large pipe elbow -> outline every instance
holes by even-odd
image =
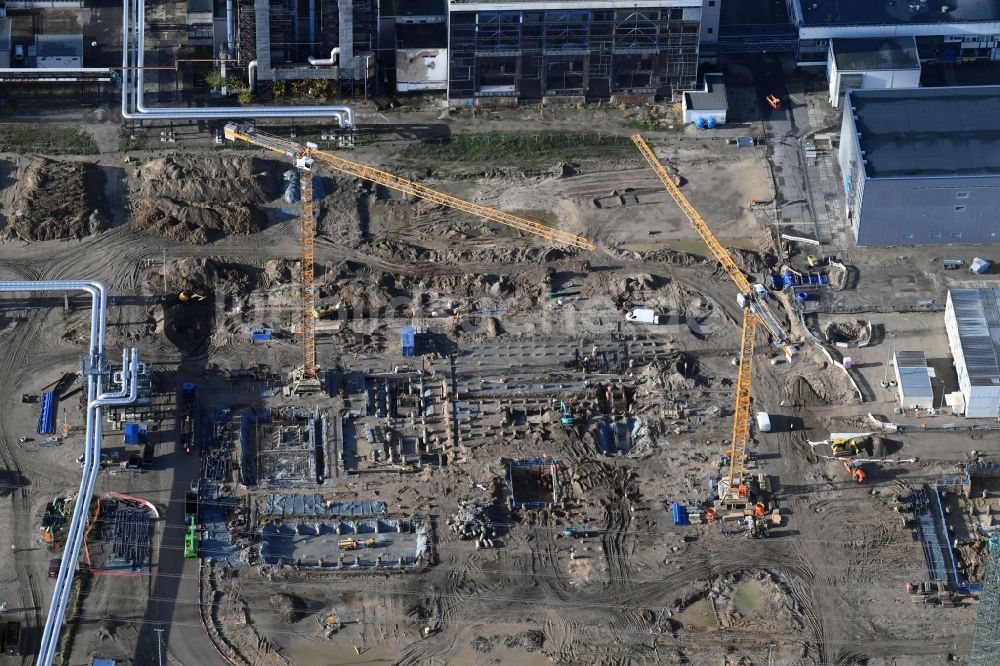
[[[248,79],[248,85],[251,92],[255,89],[256,73],[258,62],[257,60],[253,60],[248,63],[247,73]]]
[[[337,65],[339,60],[340,48],[336,47],[331,50],[330,57],[327,59],[321,59],[310,56],[306,59],[311,66],[326,66]]]

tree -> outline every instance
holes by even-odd
[[[240,105],[249,105],[252,101],[252,95],[248,88],[243,90],[238,93],[238,101]]]
[[[211,89],[218,90],[221,86],[221,75],[218,70],[213,70],[205,75],[205,82]]]
[[[277,80],[272,80],[271,83],[271,93],[273,98],[279,99],[285,96],[287,92],[287,86],[285,81]]]
[[[229,75],[227,78],[227,88],[229,93],[239,93],[248,89],[248,83],[242,78],[235,75]]]

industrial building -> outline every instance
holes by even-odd
[[[920,85],[921,67],[915,39],[911,38],[830,39],[827,67],[831,106],[838,107],[848,89],[860,89],[914,88]]]
[[[35,37],[36,68],[57,69],[82,68],[83,64],[83,34],[70,35],[40,34]]]
[[[949,62],[980,60],[1000,60],[998,41],[1000,34],[1000,4],[993,0],[901,0],[890,2],[874,2],[858,0],[785,0],[790,20],[798,32],[797,61],[800,66],[809,65],[820,66],[826,64],[830,39],[854,38],[915,37],[922,60]]]
[[[725,124],[727,115],[728,103],[723,75],[718,73],[706,73],[704,77],[703,89],[697,90],[684,91],[682,95],[682,104],[683,120],[685,124],[697,123],[700,118],[706,125]]]
[[[960,395],[959,400],[949,399],[955,411],[971,418],[1000,418],[1000,288],[992,287],[952,289],[948,291],[945,315],[945,324],[958,378]]]
[[[374,82],[378,8],[375,0],[311,0],[307,3],[291,2],[284,0],[239,0],[237,37],[239,61],[247,64],[251,87],[260,80],[300,80],[325,79],[349,84]]]
[[[448,101],[453,106],[480,104],[516,104],[520,102],[577,102],[607,100],[643,103],[658,98],[672,98],[675,93],[695,87],[702,19],[702,0],[635,0],[627,2],[584,0],[561,0],[543,3],[527,0],[499,3],[462,0],[449,0],[449,59]]]
[[[394,86],[399,92],[442,91],[447,90],[448,74],[448,59],[447,0],[382,0],[379,13],[378,57],[379,81],[390,89]]]
[[[933,408],[934,398],[930,371],[924,353],[920,351],[896,351],[894,355],[894,369],[897,386],[899,405],[904,409],[926,409]]]
[[[846,195],[845,214],[852,224],[858,246],[927,245],[990,243],[1000,240],[1000,221],[995,213],[1000,207],[1000,135],[997,131],[997,119],[1000,115],[1000,86],[925,88],[898,90],[848,90],[846,97],[838,156]]]

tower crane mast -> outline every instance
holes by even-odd
[[[525,218],[467,201],[399,177],[387,172],[354,162],[320,150],[316,144],[307,141],[305,145],[263,132],[249,126],[231,122],[226,124],[224,131],[225,138],[231,141],[239,140],[283,155],[293,160],[300,173],[301,181],[301,228],[302,270],[301,327],[303,339],[303,365],[293,374],[294,380],[292,391],[296,393],[315,393],[321,390],[317,375],[315,334],[314,255],[314,216],[312,196],[312,167],[318,161],[341,173],[371,182],[528,233],[554,242],[584,250],[595,250],[596,246],[585,238]]]
[[[732,435],[729,470],[718,484],[718,497],[723,504],[744,503],[748,500],[744,475],[747,443],[749,435],[753,358],[756,328],[759,323],[769,332],[776,347],[780,347],[790,360],[795,353],[795,347],[764,300],[756,296],[753,288],[729,253],[721,244],[701,216],[684,195],[639,133],[634,133],[632,139],[648,163],[654,170],[673,200],[679,206],[714,256],[732,280],[743,297],[740,304],[744,306]]]
[[[754,312],[758,321],[769,333],[775,346],[781,348],[789,360],[795,355],[796,350],[787,333],[765,301],[755,297],[753,288],[730,254],[721,244],[701,216],[681,191],[640,134],[635,132],[631,138],[661,181],[670,196],[680,208],[716,259],[729,276]]]

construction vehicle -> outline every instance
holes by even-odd
[[[181,291],[178,295],[178,300],[181,302],[202,302],[206,300],[206,298],[204,295],[194,292]]]
[[[224,126],[224,135],[228,141],[240,140],[291,158],[300,173],[302,270],[302,312],[303,364],[293,372],[288,393],[298,395],[319,393],[322,387],[317,375],[315,336],[315,296],[313,292],[314,270],[314,226],[312,192],[312,166],[317,161],[341,173],[476,216],[558,243],[585,250],[596,250],[596,245],[584,238],[525,218],[477,204],[440,192],[381,170],[375,169],[319,150],[316,144],[309,142],[304,145],[259,131],[252,127],[231,122]]]
[[[562,415],[561,419],[561,423],[565,425],[574,425],[574,419],[570,412],[568,407],[565,402],[561,400],[560,403],[560,410]]]
[[[339,539],[338,548],[346,550],[358,550],[361,546],[361,542],[358,540],[353,538]],[[366,547],[373,547],[377,544],[374,539],[368,539],[364,542]]]
[[[836,438],[831,444],[831,448],[832,452],[835,457],[849,457],[857,455],[859,452],[859,447],[856,441],[852,439]]]
[[[781,102],[779,98],[772,94],[770,94],[765,97],[766,102],[772,109],[777,110],[781,108]]]
[[[743,309],[743,318],[733,423],[731,452],[728,471],[718,483],[717,490],[720,503],[724,506],[745,505],[749,500],[745,476],[746,448],[749,435],[753,353],[756,327],[759,323],[768,331],[774,344],[782,349],[789,360],[796,354],[795,347],[762,296],[761,291],[766,295],[766,290],[755,289],[697,211],[685,196],[639,133],[634,133],[631,138],[649,164],[654,170],[671,197],[680,208],[737,288],[737,301]]]
[[[578,537],[582,538],[587,535],[586,529],[582,526],[571,526],[566,527],[560,535],[564,538],[574,538]]]
[[[627,321],[642,323],[659,324],[660,320],[659,314],[654,310],[647,308],[636,308],[626,314],[625,317]]]
[[[843,466],[852,476],[858,484],[862,484],[866,482],[866,478],[867,476],[860,462],[858,461],[843,461]]]
[[[185,535],[184,548],[184,558],[193,558],[197,557],[198,540],[197,539],[197,528],[195,519],[191,517],[189,524],[188,530]]]
[[[717,261],[737,287],[737,301],[743,307],[752,311],[758,321],[768,332],[774,345],[782,350],[790,361],[796,353],[796,346],[766,302],[766,298],[760,298],[761,290],[752,285],[740,269],[731,256],[714,235],[702,217],[687,199],[668,172],[639,133],[634,133],[631,138],[659,178],[670,196],[681,209]]]

